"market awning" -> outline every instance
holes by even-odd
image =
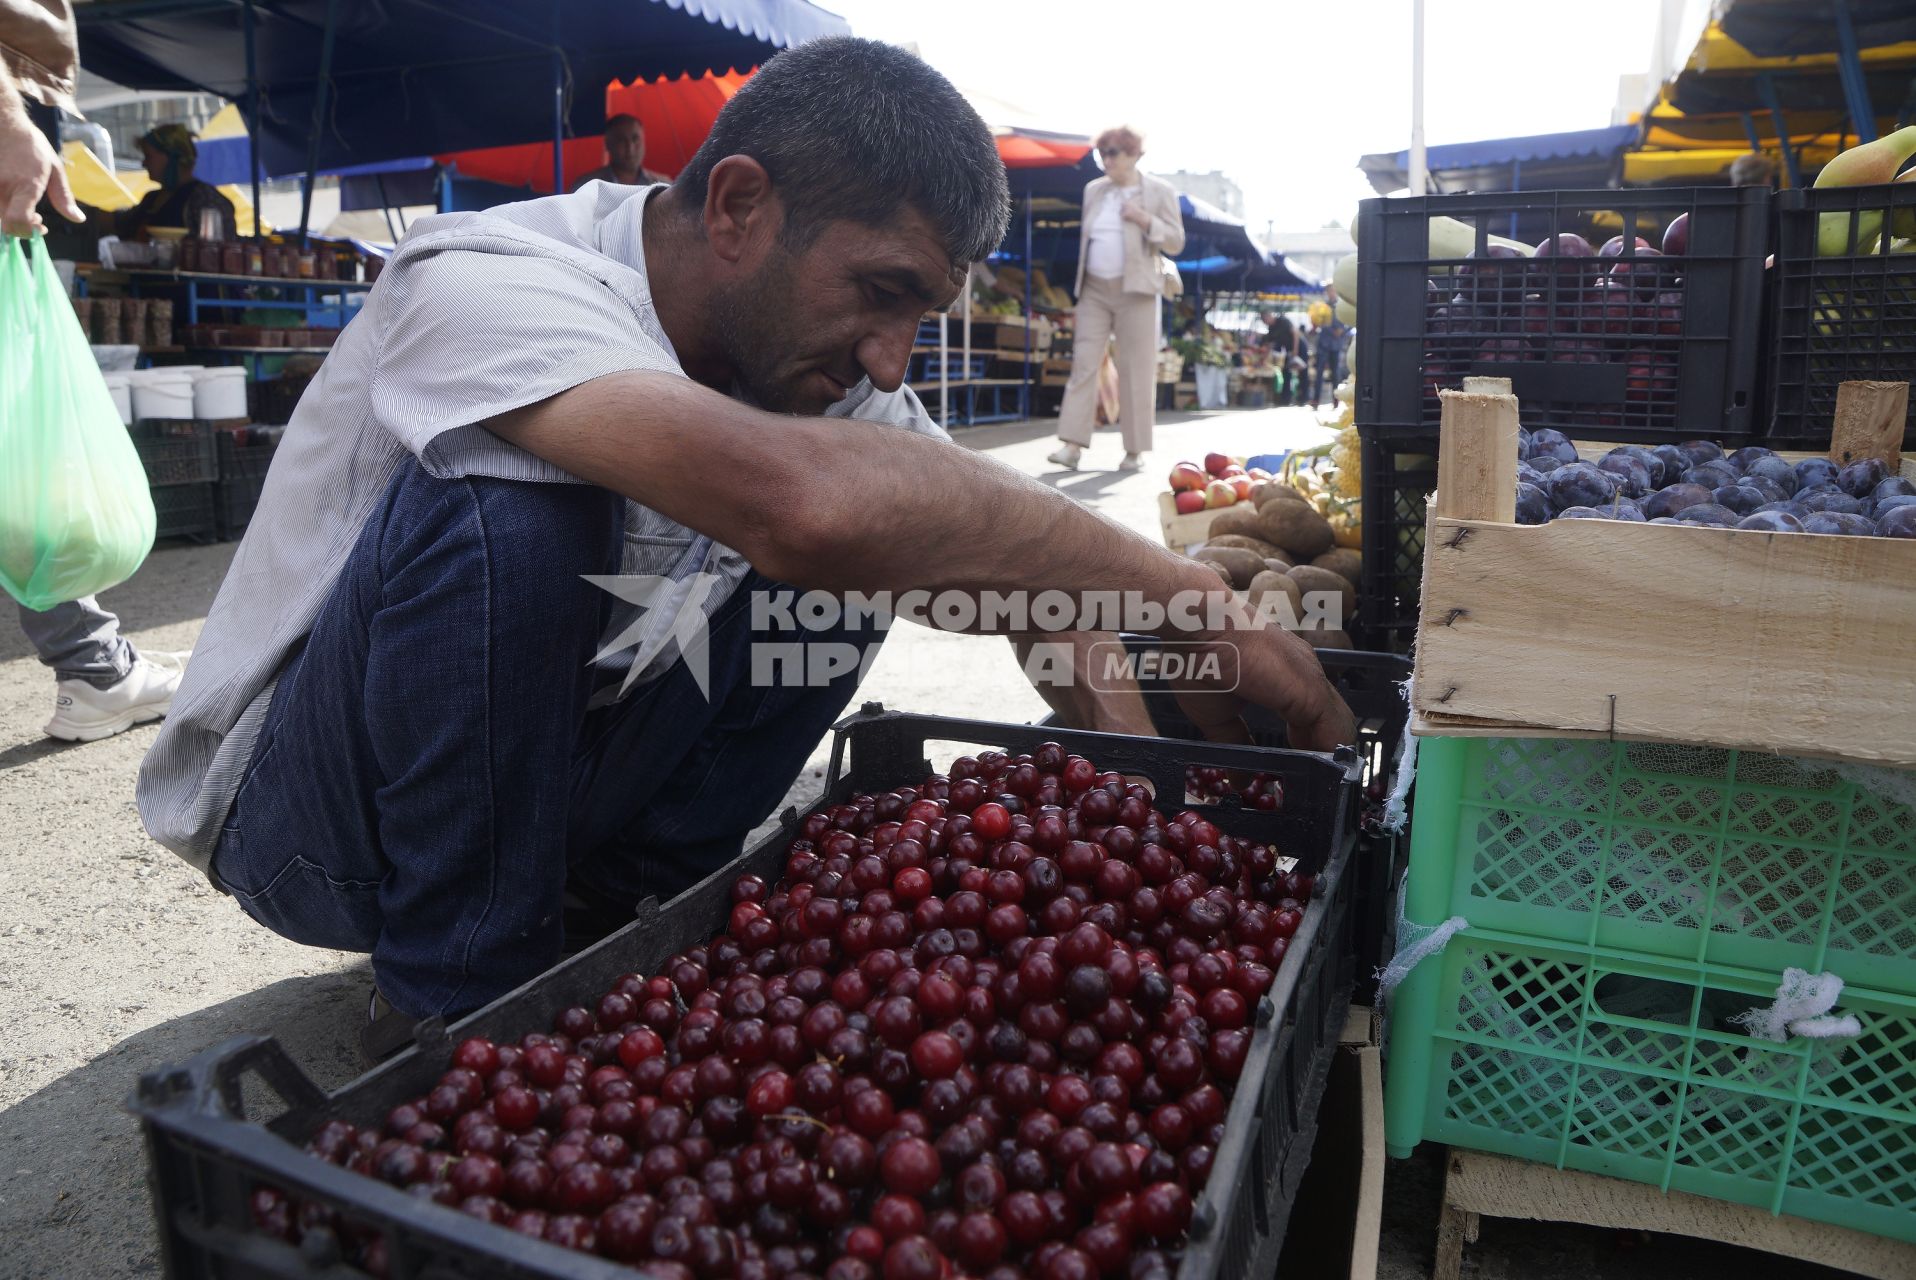
[[[249,93],[247,15],[251,14],[262,120],[255,122],[263,168],[272,174],[306,169],[322,47],[330,10],[335,34],[325,125],[317,139],[316,162],[321,170],[553,137],[555,100],[560,122],[570,135],[597,137],[604,123],[600,95],[578,87],[750,70],[783,48],[818,37],[850,33],[846,21],[803,0],[570,0],[563,4],[532,5],[508,0],[251,0],[102,0],[78,7],[82,61],[88,69],[128,88],[209,92],[245,104]]]
[[[1435,192],[1597,188],[1614,184],[1620,154],[1638,138],[1636,126],[1624,126],[1439,145],[1426,148],[1426,163]],[[1361,156],[1359,166],[1379,194],[1387,195],[1408,188],[1410,157],[1407,151]]]
[[[1835,0],[1736,0],[1718,5],[1718,20],[1725,34],[1758,57],[1782,57],[1834,53],[1841,48]],[[1841,0],[1853,38],[1859,48],[1881,47],[1916,40],[1916,10],[1905,0]]]

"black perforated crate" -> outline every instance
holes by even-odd
[[[1916,182],[1865,187],[1794,189],[1778,194],[1776,208],[1778,238],[1772,298],[1768,399],[1768,431],[1779,441],[1811,447],[1827,441],[1839,383],[1848,380],[1916,381],[1916,252],[1894,251],[1895,243],[1916,238]],[[1916,446],[1916,408],[1912,405],[1905,440]]]
[[[1556,427],[1578,437],[1626,441],[1739,440],[1758,432],[1765,255],[1769,252],[1770,192],[1760,188],[1678,188],[1443,195],[1362,202],[1359,221],[1356,423],[1393,434],[1413,436],[1439,427],[1438,389],[1459,387],[1466,375],[1510,378],[1527,427]],[[1508,235],[1514,226],[1531,245],[1565,232],[1583,236],[1594,248],[1619,235],[1630,251],[1614,258],[1488,258],[1488,237]],[[1433,257],[1430,225],[1439,216],[1463,222],[1475,236],[1468,250]],[[1666,227],[1681,215],[1688,217],[1689,245],[1682,255],[1639,254],[1635,238],[1658,247]]]
[[[290,1245],[257,1229],[247,1201],[255,1189],[268,1185],[335,1214],[356,1232],[385,1240],[385,1275],[395,1280],[452,1277],[524,1280],[622,1280],[633,1269],[526,1237],[313,1158],[299,1145],[330,1118],[375,1124],[399,1101],[422,1094],[448,1067],[454,1046],[467,1035],[509,1039],[546,1026],[557,1011],[598,997],[623,973],[649,973],[670,956],[725,929],[733,880],[747,871],[776,880],[801,815],[788,809],[777,832],[665,905],[646,901],[633,924],[450,1027],[434,1019],[420,1024],[413,1047],[329,1096],[312,1083],[270,1038],[237,1037],[182,1064],[144,1074],[128,1104],[141,1121],[163,1262],[168,1276],[349,1280],[360,1275],[328,1232]],[[1206,1186],[1195,1202],[1191,1235],[1179,1273],[1186,1280],[1271,1275],[1316,1133],[1316,1114],[1350,1002],[1353,821],[1360,768],[1356,759],[888,713],[871,704],[838,725],[822,804],[917,781],[950,755],[984,746],[1024,752],[1054,740],[1107,768],[1151,780],[1156,795],[1183,798],[1184,771],[1191,764],[1275,770],[1287,783],[1285,812],[1266,815],[1231,806],[1194,804],[1223,830],[1276,844],[1318,867],[1311,903],[1255,1015],[1253,1039]],[[265,1126],[245,1120],[248,1080],[265,1083],[288,1107]]]
[[[204,542],[213,540],[217,535],[215,484],[201,482],[150,487],[150,493],[156,516],[156,539],[181,538]]]
[[[1378,649],[1407,653],[1414,640],[1419,608],[1428,499],[1437,486],[1437,432],[1400,433],[1359,427],[1362,470],[1362,561],[1358,614],[1363,621],[1365,642]]]
[[[257,507],[278,439],[278,430],[249,427],[238,431],[217,432],[218,481],[217,494],[217,520],[219,537],[226,540],[236,539],[243,534]]]
[[[142,419],[129,429],[151,487],[211,482],[218,476],[214,434],[206,422],[193,419]]]

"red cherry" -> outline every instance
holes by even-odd
[[[899,1194],[922,1197],[936,1185],[942,1172],[939,1156],[931,1144],[922,1139],[909,1137],[893,1142],[881,1155],[879,1165],[880,1175],[886,1186]]]
[[[971,814],[971,831],[986,841],[1000,840],[1009,834],[1011,826],[1011,815],[1004,806],[995,802],[987,802],[978,806]]]

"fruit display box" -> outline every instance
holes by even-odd
[[[623,974],[653,972],[668,956],[727,929],[734,882],[743,873],[778,879],[801,815],[788,809],[779,832],[665,905],[647,901],[633,924],[450,1027],[428,1019],[407,1051],[329,1096],[316,1087],[271,1039],[242,1038],[143,1076],[129,1104],[142,1123],[163,1260],[169,1276],[315,1277],[357,1275],[332,1248],[286,1244],[256,1227],[249,1201],[256,1188],[274,1186],[385,1240],[386,1275],[407,1280],[446,1276],[613,1280],[633,1270],[516,1233],[315,1158],[298,1145],[332,1119],[375,1124],[393,1105],[433,1087],[465,1036],[507,1040],[548,1025],[557,1011],[597,998]],[[916,780],[931,772],[930,751],[991,746],[1017,752],[1053,740],[1111,770],[1148,780],[1161,805],[1196,808],[1223,831],[1273,844],[1318,868],[1308,908],[1251,1020],[1253,1034],[1208,1179],[1195,1202],[1180,1277],[1271,1275],[1316,1130],[1316,1114],[1350,1001],[1351,855],[1359,766],[1355,756],[1263,751],[882,712],[869,705],[837,726],[822,804]],[[1276,813],[1188,802],[1183,780],[1189,767],[1274,770],[1285,784],[1286,804]],[[264,1083],[286,1108],[264,1125],[248,1121],[248,1078]]]
[[[1916,766],[1916,721],[1903,712],[1916,700],[1916,540],[1652,524],[1590,519],[1514,524],[1516,410],[1509,397],[1446,392],[1438,491],[1426,538],[1413,705],[1413,732],[1472,736],[1584,734],[1713,745]],[[1854,384],[1867,411],[1839,421],[1832,458],[1895,457],[1902,414],[1898,385]],[[1902,460],[1901,475],[1916,481],[1916,464]]]
[[[1168,548],[1181,554],[1188,554],[1189,550],[1205,541],[1209,534],[1211,524],[1219,513],[1230,507],[1211,508],[1189,513],[1179,513],[1176,508],[1176,495],[1170,492],[1159,492],[1158,499],[1161,529],[1165,544]]]
[[[1818,762],[1710,747],[1565,739],[1434,738],[1422,744],[1406,917],[1426,927],[1460,915],[1469,925],[1411,972],[1392,997],[1386,1130],[1395,1156],[1426,1139],[1644,1183],[1916,1241],[1916,811],[1889,792],[1893,787]],[[1738,1019],[1775,1001],[1787,966],[1845,980],[1831,1014],[1856,1018],[1855,1035],[1759,1037]]]
[[[1758,430],[1764,259],[1770,248],[1770,192],[1748,187],[1459,194],[1363,201],[1357,225],[1362,322],[1357,329],[1355,420],[1360,426],[1415,435],[1436,429],[1440,412],[1437,391],[1472,375],[1509,378],[1526,406],[1526,425],[1621,441],[1742,440]],[[1568,244],[1587,254],[1609,238],[1626,247],[1616,257],[1520,256],[1495,241],[1516,228],[1532,243]],[[1665,235],[1682,218],[1688,237]]]
[[[1916,374],[1916,256],[1909,238],[1916,235],[1916,183],[1901,182],[1878,186],[1799,189],[1781,192],[1776,201],[1777,245],[1771,303],[1767,398],[1768,429],[1774,437],[1791,441],[1813,440],[1834,411],[1837,389],[1844,380],[1909,380]],[[1916,447],[1916,405],[1905,422],[1905,440]]]

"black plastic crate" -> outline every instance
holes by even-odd
[[[207,482],[150,487],[150,493],[156,516],[156,539],[181,538],[199,541],[212,541],[217,535],[215,484]]]
[[[1429,496],[1436,490],[1438,437],[1435,431],[1406,434],[1359,427],[1363,521],[1358,617],[1363,620],[1364,642],[1375,648],[1407,653],[1414,640],[1418,617]]]
[[[277,445],[277,429],[248,428],[240,431],[217,432],[218,481],[217,502],[218,535],[225,540],[232,540],[242,535],[258,505],[269,466]]]
[[[508,1039],[548,1026],[556,1011],[598,996],[622,973],[654,971],[665,958],[725,928],[733,879],[748,871],[776,880],[801,815],[788,809],[778,832],[665,905],[647,900],[631,925],[450,1027],[433,1018],[419,1024],[414,1046],[331,1095],[324,1093],[267,1037],[242,1037],[142,1076],[128,1106],[141,1120],[162,1256],[168,1276],[342,1278],[358,1275],[324,1239],[290,1246],[255,1229],[247,1197],[262,1184],[326,1207],[357,1229],[383,1234],[392,1280],[463,1277],[618,1280],[634,1270],[522,1236],[316,1159],[298,1145],[331,1118],[374,1123],[400,1100],[420,1094],[448,1067],[454,1045],[469,1035]],[[1262,814],[1227,806],[1196,805],[1223,830],[1274,843],[1319,865],[1311,905],[1254,1017],[1254,1037],[1206,1188],[1195,1201],[1191,1237],[1179,1274],[1185,1278],[1271,1275],[1316,1133],[1316,1114],[1351,999],[1352,824],[1359,768],[1357,760],[888,713],[871,703],[838,726],[822,805],[931,773],[928,742],[1027,750],[1054,740],[1108,768],[1151,779],[1158,796],[1181,796],[1187,764],[1276,768],[1289,782],[1286,813]],[[266,1084],[287,1108],[264,1126],[246,1120],[248,1077]]]
[[[1407,863],[1409,826],[1394,834],[1385,832],[1375,817],[1396,779],[1398,753],[1408,726],[1409,706],[1402,687],[1413,671],[1410,659],[1400,654],[1320,648],[1316,653],[1329,679],[1353,711],[1357,724],[1366,795],[1365,809],[1352,863],[1354,911],[1353,940],[1357,963],[1353,999],[1362,1004],[1375,998],[1376,971],[1394,956],[1396,936],[1396,893]],[[1196,740],[1203,735],[1184,714],[1165,681],[1139,678],[1140,689],[1154,726],[1162,736]],[[1260,708],[1249,708],[1244,716],[1257,747],[1285,747],[1287,729],[1277,716]],[[1163,643],[1154,637],[1127,633],[1122,637],[1132,652],[1143,652]]]
[[[1440,388],[1458,388],[1467,375],[1510,378],[1527,428],[1551,426],[1586,438],[1650,442],[1697,438],[1737,440],[1758,434],[1765,256],[1769,249],[1770,192],[1761,188],[1672,188],[1668,189],[1492,193],[1367,200],[1360,205],[1358,288],[1364,324],[1359,325],[1355,422],[1391,433],[1413,435],[1438,428]],[[1576,233],[1597,246],[1616,235],[1632,248],[1614,258],[1485,258],[1487,236],[1507,235],[1514,224],[1532,245],[1553,234]],[[1428,220],[1441,216],[1459,220],[1476,230],[1471,257],[1432,257]],[[1687,213],[1690,245],[1682,256],[1637,255],[1635,237],[1659,247],[1665,226]]]
[[[284,424],[289,422],[296,405],[311,381],[311,375],[282,374],[274,378],[248,381],[248,415],[253,422],[267,424]]]
[[[218,474],[214,434],[206,422],[193,419],[143,419],[133,425],[130,432],[151,487],[201,483],[215,480]]]
[[[1768,428],[1773,439],[1812,448],[1827,445],[1839,383],[1848,380],[1916,381],[1916,253],[1890,251],[1895,239],[1916,236],[1916,184],[1900,183],[1866,187],[1794,189],[1779,194],[1776,204],[1778,237],[1770,328],[1771,348],[1768,376]],[[1906,441],[1916,446],[1916,406],[1906,424]],[[1819,231],[1837,252],[1819,255]]]

